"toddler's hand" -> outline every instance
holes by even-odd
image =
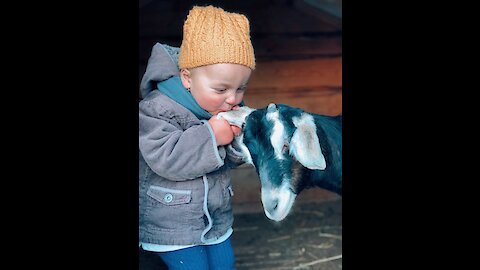
[[[239,136],[241,133],[241,128],[237,126],[233,125],[231,125],[232,132],[234,133],[234,136]]]
[[[222,118],[218,119],[216,115],[212,116],[208,121],[211,126],[214,133],[217,144],[217,146],[226,145],[232,142],[233,139],[235,135],[234,131],[232,129],[231,125],[226,120]]]

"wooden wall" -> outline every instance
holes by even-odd
[[[341,59],[339,56],[335,58],[295,60],[289,60],[259,61],[257,69],[252,76],[248,87],[248,91],[245,95],[245,102],[248,106],[256,108],[267,106],[270,102],[287,104],[295,107],[299,107],[307,111],[323,114],[332,115],[337,115],[342,113]]]

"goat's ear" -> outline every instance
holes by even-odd
[[[302,165],[310,169],[315,169],[324,170],[326,167],[326,162],[321,150],[320,143],[316,131],[316,126],[314,122],[313,117],[309,114],[303,113],[301,117],[294,117],[292,120],[296,128],[290,142],[290,154],[296,158]]]

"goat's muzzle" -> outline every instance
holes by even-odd
[[[288,186],[289,185],[283,185],[277,188],[274,188],[262,186],[261,193],[261,198],[265,213],[268,218],[277,222],[283,220],[289,213],[292,207],[295,200],[296,196]]]

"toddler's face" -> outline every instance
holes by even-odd
[[[218,114],[219,112],[231,110],[233,106],[237,105],[242,101],[245,90],[252,71],[249,67],[237,64],[220,63],[193,68],[188,71],[184,70],[181,71],[182,82],[186,88],[190,88],[191,93],[199,105],[205,110],[214,115]]]

